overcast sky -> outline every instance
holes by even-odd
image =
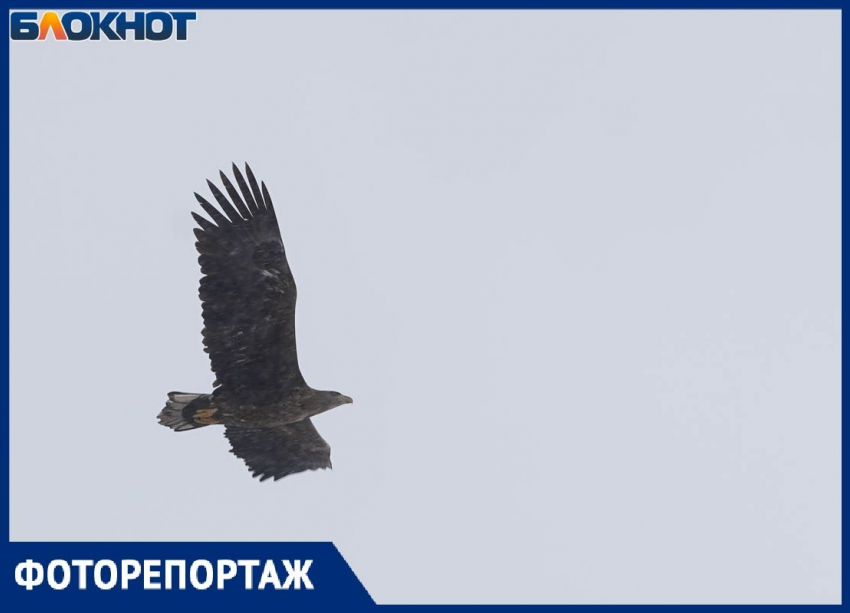
[[[789,12],[203,12],[181,42],[16,42],[11,45],[11,532],[13,540],[333,540],[378,603],[838,602],[840,598],[840,12]],[[351,395],[356,401],[314,419],[332,449],[333,469],[260,484],[232,454],[220,427],[176,434],[155,421],[169,391],[209,392],[214,378],[202,348],[191,196],[232,162],[248,161],[272,193],[299,294],[297,325],[301,368],[310,385]]]

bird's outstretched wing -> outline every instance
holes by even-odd
[[[277,480],[288,475],[304,471],[331,468],[330,447],[320,435],[309,418],[286,426],[265,428],[255,428],[226,426],[225,434],[231,444],[233,454],[244,460],[252,474],[262,481],[269,478]]]
[[[298,365],[295,334],[296,286],[287,261],[275,212],[265,184],[259,186],[250,168],[246,165],[247,182],[234,164],[233,172],[239,191],[222,171],[219,175],[230,200],[212,183],[207,181],[220,210],[196,193],[196,198],[211,219],[192,213],[200,228],[195,229],[202,275],[199,294],[202,302],[204,325],[203,338],[216,378],[216,393],[242,405],[264,405],[276,403],[292,387],[305,385]]]

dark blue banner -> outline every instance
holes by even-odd
[[[348,609],[373,605],[373,601],[333,544],[325,543],[11,543],[6,546],[3,583],[6,603],[11,598],[16,604],[15,610],[64,610],[79,604],[91,611],[93,603],[99,610],[144,610],[185,607],[220,608],[225,602],[238,602],[242,606],[267,606],[271,609],[285,608],[344,607]]]

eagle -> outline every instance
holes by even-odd
[[[211,180],[206,182],[221,210],[197,193],[195,197],[210,219],[191,212],[199,227],[194,229],[201,273],[199,294],[202,304],[204,345],[216,377],[211,394],[172,392],[158,416],[159,423],[179,433],[213,425],[223,425],[234,454],[243,460],[254,477],[278,479],[307,470],[331,468],[330,446],[320,435],[310,418],[353,400],[335,391],[318,391],[306,384],[298,364],[295,329],[296,285],[288,263],[275,211],[265,183],[258,184],[250,167],[246,163],[244,176],[234,163],[232,170],[238,190],[222,171],[219,175],[230,200]]]

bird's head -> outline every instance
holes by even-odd
[[[344,404],[352,403],[353,402],[352,398],[335,391],[316,391],[312,399],[312,403],[317,413],[323,412]]]

